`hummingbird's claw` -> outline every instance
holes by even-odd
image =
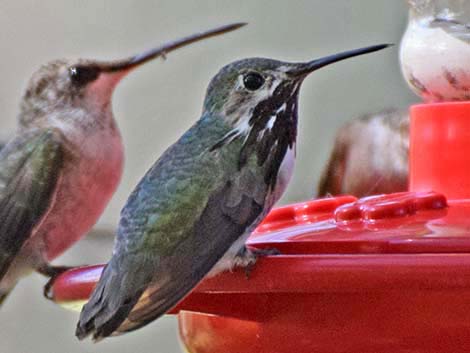
[[[244,269],[245,274],[245,278],[248,280],[249,280],[254,267],[254,263],[247,265]]]
[[[53,287],[56,277],[51,277],[46,284],[43,289],[43,296],[47,299],[52,301],[53,299],[52,287]]]
[[[62,273],[69,270],[74,268],[78,266],[53,266],[49,264],[44,264],[44,265],[38,268],[37,271],[38,272],[43,275],[47,277],[52,277],[50,278],[56,277]]]
[[[256,263],[258,258],[265,256],[278,255],[282,253],[276,248],[265,248],[261,249],[257,248],[251,248],[243,247],[234,259],[233,262],[233,267],[239,267],[244,269],[245,275],[247,279],[249,279]]]
[[[49,264],[46,264],[41,267],[37,269],[38,272],[45,276],[50,278],[46,284],[43,289],[43,294],[46,299],[53,300],[52,292],[51,290],[57,277],[64,272],[69,270],[75,268],[74,266],[53,266]]]

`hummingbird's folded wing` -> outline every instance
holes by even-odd
[[[466,42],[466,43],[470,44],[470,25],[462,23],[456,20],[444,18],[442,17],[438,17],[431,21],[430,26],[434,28],[440,28],[442,29],[454,37]]]
[[[173,168],[171,176],[161,167],[160,175],[165,175],[166,183],[154,190],[155,182],[147,184],[147,189],[137,189],[130,198],[130,204],[143,208],[152,207],[159,208],[159,212],[140,212],[123,210],[118,239],[112,259],[106,268],[90,300],[84,307],[77,328],[77,336],[82,339],[92,332],[95,341],[110,335],[134,330],[161,316],[175,305],[198,284],[229,248],[262,214],[268,186],[256,179],[255,175],[248,167],[236,172],[227,169],[227,173],[219,173],[221,165],[212,165],[209,169],[198,164],[199,171],[192,170],[191,177],[184,178],[188,186],[172,186],[171,180],[175,180],[184,173],[184,166]],[[159,194],[159,201],[151,200],[151,195]],[[225,174],[222,181],[215,176]],[[153,177],[146,175],[147,182]]]
[[[0,153],[0,280],[4,277],[14,259],[30,236],[34,228],[41,220],[47,211],[53,196],[60,172],[62,163],[62,150],[59,138],[54,130],[44,130],[39,132],[23,135],[9,142]]]
[[[259,183],[247,181],[253,176],[245,174],[250,172],[246,170],[228,182],[211,196],[202,214],[191,230],[192,235],[180,243],[173,258],[161,258],[159,263],[161,277],[152,283],[139,299],[127,318],[116,332],[126,332],[134,330],[156,319],[173,307],[199,283],[238,238],[244,234],[263,212],[263,200],[257,200],[258,195],[264,199],[265,191],[258,190]]]

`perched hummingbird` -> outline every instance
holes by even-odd
[[[79,59],[75,61],[57,60],[44,65],[32,76],[21,103],[17,135],[0,151],[0,303],[4,299],[20,277],[34,269],[44,274],[52,276],[64,269],[50,266],[49,261],[55,258],[90,230],[100,216],[115,190],[121,177],[123,161],[123,148],[120,134],[112,114],[111,97],[116,85],[129,71],[150,60],[193,42],[239,28],[242,24],[233,24],[183,38],[125,60],[106,62]]]
[[[304,63],[291,63],[262,58],[251,58],[234,62],[221,69],[208,86],[201,118],[174,144],[166,151],[146,174],[132,193],[122,211],[112,258],[106,267],[89,301],[83,308],[75,334],[81,339],[92,333],[95,340],[137,329],[158,318],[180,301],[209,272],[213,275],[234,266],[251,265],[256,258],[256,254],[244,246],[245,240],[283,194],[291,176],[294,162],[297,131],[297,104],[300,85],[308,74],[329,64],[351,57],[383,49],[388,45],[378,45],[341,53]]]
[[[409,120],[408,110],[389,109],[372,114],[368,114],[352,120],[341,126],[337,133],[332,151],[318,186],[317,196],[322,197],[343,194],[349,194],[359,197],[363,197],[368,195],[406,191],[408,187]]]
[[[400,55],[401,68],[405,79],[414,92],[427,102],[454,101],[470,100],[470,70],[468,64],[470,60],[470,1],[466,0],[407,0],[410,7],[408,25],[401,42]]]

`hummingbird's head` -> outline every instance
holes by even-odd
[[[115,61],[103,61],[79,59],[75,60],[58,60],[47,63],[32,75],[22,100],[19,120],[22,127],[26,127],[32,124],[57,124],[62,125],[68,121],[74,122],[87,119],[87,124],[92,123],[102,124],[109,123],[101,120],[111,116],[111,99],[114,89],[120,80],[132,70],[153,59],[165,55],[174,50],[198,41],[237,29],[245,25],[245,23],[234,23],[178,39],[129,58]]]
[[[204,111],[203,118],[208,116],[214,119],[223,119],[229,130],[221,137],[217,136],[217,142],[211,147],[211,151],[216,151],[225,145],[235,141],[241,141],[241,148],[238,163],[238,168],[242,168],[252,156],[256,156],[258,166],[265,166],[265,182],[273,191],[276,185],[278,172],[288,150],[293,151],[297,133],[297,104],[299,88],[304,79],[312,72],[324,66],[347,58],[372,52],[383,49],[389,45],[378,45],[349,51],[302,63],[292,63],[262,58],[253,58],[236,61],[222,68],[212,80],[208,87],[204,104]]]
[[[265,58],[248,58],[231,63],[222,68],[218,73],[211,81],[208,87],[204,104],[205,110],[215,113],[219,113],[226,118],[228,122],[235,124],[246,115],[251,115],[255,109],[261,102],[285,100],[294,95],[301,80],[289,75],[288,72],[292,68],[292,64]]]
[[[252,58],[240,60],[227,65],[220,70],[210,83],[208,87],[204,104],[204,110],[223,117],[232,126],[247,129],[258,120],[263,119],[266,124],[273,124],[277,113],[284,113],[288,110],[294,112],[300,85],[307,76],[314,71],[329,64],[355,56],[373,52],[384,48],[389,45],[378,45],[349,51],[302,63],[292,63],[263,58]]]
[[[32,76],[25,91],[21,105],[21,122],[26,124],[38,119],[58,118],[63,119],[73,119],[77,112],[100,110],[108,108],[114,87],[125,74],[126,70],[116,71],[111,71],[107,69],[111,64],[90,60],[79,59],[77,60],[58,60],[52,61],[40,67]]]

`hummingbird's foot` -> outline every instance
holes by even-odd
[[[248,249],[245,245],[234,258],[233,261],[233,267],[239,267],[244,269],[246,278],[249,279],[252,271],[259,257],[274,255],[279,255],[280,251],[275,248],[268,248],[262,249],[254,248]]]
[[[49,264],[45,264],[38,268],[37,267],[37,272],[47,277],[56,277],[62,273],[68,270],[75,268],[77,266],[53,266]]]
[[[54,284],[55,280],[56,277],[51,277],[48,281],[43,288],[43,295],[46,299],[50,300],[53,300],[52,288]]]
[[[43,293],[44,297],[50,300],[52,300],[52,298],[51,289],[57,277],[58,276],[64,272],[74,268],[73,266],[53,266],[49,264],[46,264],[37,269],[38,272],[45,276],[50,278],[46,284],[43,289]]]
[[[250,249],[249,249],[245,246],[244,245],[233,259],[232,266],[232,268],[242,268],[244,269],[246,278],[249,279],[250,276],[255,264],[257,260],[257,255]]]

